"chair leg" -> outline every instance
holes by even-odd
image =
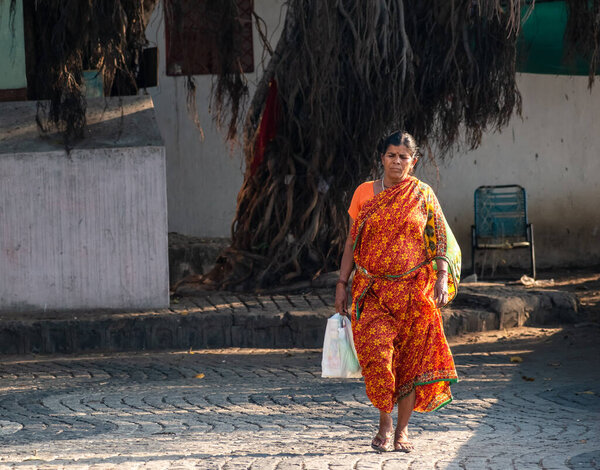
[[[528,229],[529,229],[530,247],[531,267],[532,279],[536,279],[535,253],[534,246],[534,241],[533,224],[529,224]]]
[[[475,267],[475,229],[472,225],[471,238],[471,250],[472,270],[472,274],[476,274]]]

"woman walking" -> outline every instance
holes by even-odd
[[[414,138],[406,132],[398,131],[384,138],[379,152],[385,175],[379,180],[361,184],[354,193],[349,211],[351,229],[346,242],[340,268],[340,277],[336,289],[336,311],[348,315],[346,290],[351,272],[356,267],[352,288],[351,316],[355,344],[369,399],[380,412],[379,429],[371,444],[376,451],[394,450],[409,452],[414,448],[408,437],[408,422],[413,410],[424,412],[437,410],[451,401],[450,384],[457,381],[455,366],[444,332],[439,308],[455,297],[460,275],[460,250],[431,188],[411,175],[418,158],[418,151]],[[397,424],[394,432],[392,412],[397,404]]]

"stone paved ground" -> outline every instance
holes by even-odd
[[[452,343],[461,381],[453,387],[455,401],[436,413],[413,416],[412,431],[416,446],[414,454],[374,453],[369,446],[377,414],[367,400],[361,380],[320,379],[320,356],[318,350],[225,350],[66,356],[5,356],[0,359],[0,468],[34,469],[187,468],[234,470],[239,469],[328,469],[517,469],[600,468],[600,327],[590,326],[582,328],[558,329],[520,328],[503,332],[490,332],[456,338]],[[522,358],[522,363],[510,361],[515,356]]]

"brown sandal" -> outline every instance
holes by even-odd
[[[378,432],[372,440],[371,447],[378,452],[387,452],[393,450],[393,431],[390,431],[383,436]],[[378,441],[378,443],[375,442]]]
[[[394,441],[394,450],[398,452],[411,453],[414,449],[414,448],[413,444],[409,441],[403,441],[399,439],[398,439]]]

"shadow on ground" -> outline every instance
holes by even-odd
[[[579,328],[555,329],[520,329],[509,331],[470,336],[472,342],[456,345],[452,348],[462,381],[453,388],[456,400],[450,407],[460,416],[472,432],[452,457],[446,460],[440,468],[501,468],[512,469],[538,468],[551,469],[558,468],[597,469],[600,446],[600,327],[585,325]],[[478,338],[496,341],[478,342]]]

